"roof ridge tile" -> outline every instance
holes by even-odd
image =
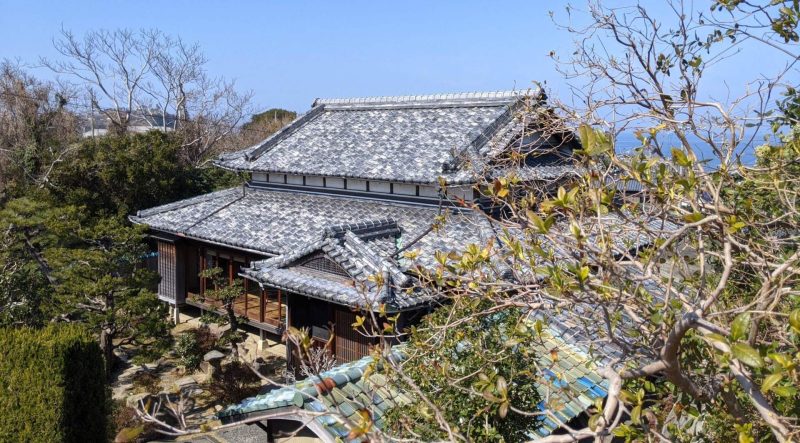
[[[312,107],[323,105],[372,104],[383,104],[417,102],[447,101],[449,100],[514,99],[529,95],[535,95],[539,90],[529,89],[526,90],[484,91],[469,92],[429,94],[419,95],[374,96],[343,98],[318,98],[313,102]]]

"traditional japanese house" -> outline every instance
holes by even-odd
[[[203,269],[221,267],[230,281],[244,277],[244,289],[234,308],[252,326],[266,333],[280,334],[289,326],[308,327],[314,339],[323,342],[333,333],[335,358],[342,364],[365,356],[374,340],[354,332],[351,327],[359,310],[383,310],[388,314],[400,314],[401,323],[409,324],[430,304],[430,297],[413,289],[415,266],[433,266],[435,251],[459,250],[469,243],[481,243],[494,235],[483,216],[463,207],[479,198],[473,187],[480,175],[493,174],[493,161],[511,149],[537,150],[547,148],[568,156],[571,144],[521,133],[532,124],[524,109],[537,108],[542,97],[516,92],[315,100],[311,110],[259,144],[221,157],[214,163],[219,167],[251,174],[245,185],[138,212],[131,221],[148,225],[158,248],[159,298],[177,310],[186,305],[215,309],[202,297],[210,282],[198,277]],[[551,183],[570,174],[573,169],[557,155],[515,165],[526,179]],[[440,229],[433,227],[444,217],[448,220]]]

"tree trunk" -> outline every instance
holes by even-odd
[[[235,313],[233,307],[233,301],[226,303],[225,307],[229,322],[230,326],[229,330],[231,347],[231,351],[234,357],[238,357],[238,321]]]
[[[115,361],[114,348],[114,339],[116,334],[115,311],[115,298],[113,292],[107,292],[105,298],[105,309],[107,313],[110,313],[110,318],[105,321],[102,326],[100,338],[100,346],[104,356],[106,373],[106,377],[110,380]]]
[[[115,362],[114,347],[113,341],[115,336],[113,329],[104,324],[100,334],[100,346],[104,357],[105,365],[106,377],[110,379],[113,368]]]

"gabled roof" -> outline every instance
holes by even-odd
[[[391,218],[332,226],[324,228],[322,237],[290,253],[254,263],[248,268],[243,270],[244,275],[273,287],[354,307],[374,307],[385,303],[389,310],[408,308],[428,300],[421,291],[407,287],[411,281],[394,257],[397,240],[401,233],[397,222]]]
[[[219,158],[216,165],[235,170],[313,175],[432,184],[442,177],[452,184],[471,182],[472,174],[462,166],[465,158],[486,156],[501,148],[513,138],[513,129],[521,129],[514,113],[530,95],[522,91],[342,99],[317,99],[310,111],[257,145]]]

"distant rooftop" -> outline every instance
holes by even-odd
[[[169,113],[165,115],[157,112],[152,112],[132,111],[128,123],[128,131],[136,133],[152,130],[170,131],[174,130],[177,119],[175,115]],[[98,136],[106,135],[109,131],[110,122],[108,117],[104,113],[95,113],[90,115],[86,115],[82,124],[83,128],[82,133],[83,137]],[[116,112],[111,110],[107,110],[107,112]],[[122,110],[120,112],[124,113],[126,111]]]

